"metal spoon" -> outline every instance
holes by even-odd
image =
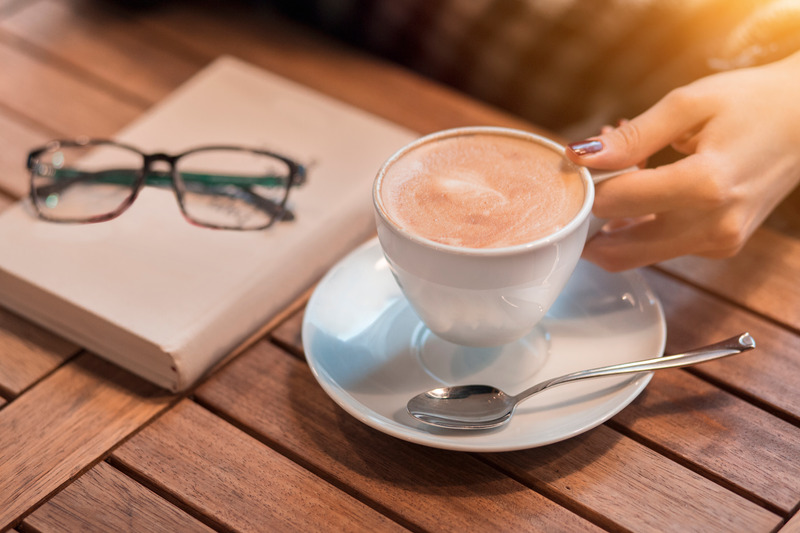
[[[468,385],[437,388],[416,396],[407,403],[408,413],[424,423],[449,429],[474,430],[498,427],[508,422],[519,403],[544,390],[562,384],[584,379],[630,373],[648,372],[662,369],[688,366],[740,353],[755,348],[755,341],[749,333],[743,333],[729,339],[686,353],[574,372],[547,380],[531,387],[516,395],[509,395],[489,385]]]

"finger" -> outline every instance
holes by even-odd
[[[581,165],[602,169],[615,169],[635,165],[689,132],[698,130],[711,116],[711,107],[704,104],[705,99],[695,95],[690,86],[672,92],[642,114],[599,136],[570,144],[567,154],[570,159]]]
[[[725,212],[699,213],[693,209],[625,221],[617,224],[613,220],[586,244],[583,254],[584,258],[610,271],[620,271],[652,264],[684,255],[694,255],[717,259],[733,257],[743,248],[755,228],[742,225],[741,217],[731,217]]]
[[[615,231],[601,232],[587,243],[583,252],[583,258],[609,271],[616,272],[650,265],[679,256],[695,253],[704,247],[703,242],[691,231],[691,227],[685,216],[669,215],[654,218],[638,224],[626,225]]]
[[[639,161],[634,165],[640,169],[646,168],[648,159],[646,158],[640,161]],[[630,121],[626,119],[619,119],[616,124],[617,128],[626,124]],[[611,132],[613,129],[613,127],[607,127],[610,129],[605,130],[601,130],[601,134],[605,134]]]
[[[691,130],[672,142],[671,145],[674,150],[684,155],[689,155],[694,153],[698,150],[698,146],[700,141],[700,134],[701,130]]]
[[[603,218],[632,218],[655,213],[662,213],[689,208],[702,209],[712,204],[714,192],[713,185],[708,178],[714,167],[710,161],[712,156],[704,154],[695,154],[665,166],[623,174],[597,185],[593,211],[596,216]]]

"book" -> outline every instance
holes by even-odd
[[[114,137],[147,152],[177,153],[196,146],[215,144],[237,145],[267,149],[309,166],[307,182],[290,193],[289,205],[296,218],[259,231],[213,230],[192,225],[182,217],[172,190],[146,186],[133,205],[117,219],[97,224],[58,224],[37,219],[24,199],[0,213],[0,304],[169,391],[184,390],[310,287],[332,264],[375,232],[370,188],[381,163],[417,135],[395,124],[232,57],[220,57]]]

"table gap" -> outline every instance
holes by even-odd
[[[96,76],[83,68],[78,64],[61,58],[18,35],[0,27],[0,41],[10,47],[36,61],[76,78],[105,92],[123,102],[138,108],[143,112],[155,103],[127,90],[123,87],[116,85]]]
[[[411,531],[423,533],[426,531],[408,521],[402,516],[389,509],[348,485],[341,483],[325,471],[321,470],[280,444],[268,438],[236,419],[215,408],[215,406],[195,397],[189,397],[193,402],[207,410],[216,416],[240,430],[258,442],[270,448],[332,486],[359,501],[403,527]],[[295,355],[286,354],[292,357]]]
[[[199,510],[191,506],[178,498],[169,491],[162,488],[144,476],[129,468],[112,456],[105,457],[105,462],[119,472],[179,509],[185,512],[205,525],[217,531],[225,533],[235,533],[235,531],[219,522],[212,516],[206,515]]]
[[[725,489],[755,504],[780,517],[785,517],[785,512],[770,502],[725,479],[681,456],[636,432],[630,430],[623,425],[615,422],[613,418],[604,425],[661,455],[675,463],[703,477]]]
[[[784,522],[781,527],[783,527],[793,520],[800,521],[800,503],[798,503],[787,515]]]
[[[86,464],[73,476],[40,499],[12,522],[10,527],[15,528],[22,533],[34,532],[36,530],[24,525],[24,520],[57,494],[99,463],[103,461],[107,461],[112,453],[121,445],[128,441],[131,437],[138,433],[176,405],[181,398],[176,399],[146,422],[142,424],[128,436],[122,439],[99,456],[94,460]],[[81,354],[82,350],[75,355],[65,361],[65,363]]]
[[[685,368],[684,371],[689,373],[701,380],[737,398],[742,400],[767,413],[783,421],[795,426],[800,427],[800,418],[792,413],[781,409],[740,388],[734,386],[700,369],[694,368]]]
[[[74,360],[79,356],[84,353],[84,349],[78,349],[75,353],[65,358],[58,364],[31,382],[16,394],[9,390],[0,383],[0,396],[1,396],[10,402],[16,398],[21,396],[26,392],[57,371]]]
[[[295,346],[280,339],[270,336],[268,341],[287,353],[289,355],[303,362],[307,362],[306,361],[303,351]]]
[[[176,406],[180,401],[188,397],[188,391],[181,393],[176,393],[168,404],[161,410],[117,442],[73,477],[39,502],[25,513],[19,523],[22,524],[22,520],[63,489],[86,472],[101,462],[105,462],[123,474],[165,500],[179,508],[213,529],[226,533],[236,533],[223,525],[218,524],[211,518],[206,519],[206,517],[193,508],[177,499],[166,491],[159,490],[158,487],[129,469],[115,459],[112,454],[132,438],[145,429]],[[34,530],[24,529],[19,533],[26,533]],[[71,359],[79,355],[82,351],[70,358]]]
[[[98,464],[104,460],[105,454],[84,465],[74,476],[68,479],[49,493],[42,497],[34,504],[28,508],[12,522],[11,527],[16,529],[21,533],[36,532],[36,530],[24,523],[26,518],[36,511],[51,499]]]
[[[515,475],[514,472],[501,467],[486,458],[484,454],[476,453],[469,453],[475,458],[486,465],[507,477],[547,498],[556,504],[564,508],[578,516],[612,533],[623,532],[628,532],[628,530],[606,517],[594,511],[590,508],[566,497],[559,494],[557,490],[549,488],[546,483],[531,483],[529,479]]]
[[[691,279],[683,277],[667,269],[654,265],[646,268],[651,268],[657,272],[696,290],[700,292],[713,297],[724,303],[757,317],[773,325],[786,330],[796,335],[800,335],[800,330],[792,325],[778,320],[773,317],[764,314],[743,305],[739,302],[724,295],[697,283]]]

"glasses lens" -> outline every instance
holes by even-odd
[[[285,215],[284,205],[288,194],[291,169],[287,163],[275,157],[245,150],[225,149],[208,149],[192,152],[181,157],[175,164],[182,191],[181,196],[182,208],[189,219],[199,224],[213,227],[235,229],[262,229]]]
[[[41,215],[50,220],[70,222],[89,222],[94,219],[111,217],[125,207],[134,191],[134,186],[143,164],[141,155],[123,147],[104,144],[80,146],[64,146],[55,144],[32,160],[31,178],[32,197]]]

